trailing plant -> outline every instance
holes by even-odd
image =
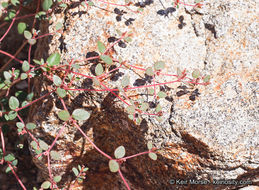
[[[0,29],[9,24],[7,29],[0,38],[0,43],[3,43],[3,41],[11,30],[17,30],[19,34],[24,36],[25,43],[28,45],[28,60],[21,60],[16,56],[19,52],[13,55],[1,49],[0,53],[10,58],[7,64],[2,64],[1,70],[2,74],[0,81],[0,88],[2,92],[0,103],[0,135],[1,140],[0,157],[0,164],[6,165],[5,173],[12,172],[23,189],[26,189],[16,172],[18,161],[15,154],[7,151],[4,137],[3,124],[14,121],[17,128],[18,135],[23,136],[27,135],[33,140],[30,144],[36,154],[38,159],[46,158],[48,167],[49,179],[41,184],[41,189],[59,189],[58,184],[61,180],[63,176],[54,176],[51,167],[51,160],[61,160],[61,154],[52,148],[63,133],[67,126],[73,127],[78,130],[81,134],[98,152],[109,160],[108,165],[110,171],[118,173],[128,190],[130,188],[120,169],[121,165],[129,159],[147,154],[153,160],[157,160],[157,149],[153,146],[151,142],[147,142],[147,151],[135,154],[130,156],[126,156],[126,150],[122,145],[114,150],[114,156],[109,155],[100,149],[86,134],[80,127],[79,122],[89,120],[90,114],[86,109],[79,108],[69,112],[64,100],[70,94],[76,91],[109,92],[124,104],[128,117],[137,124],[141,123],[142,115],[147,115],[161,121],[163,117],[162,107],[159,103],[152,107],[148,102],[141,98],[137,101],[128,96],[127,92],[138,89],[147,89],[148,94],[158,101],[167,97],[167,93],[157,88],[172,83],[185,83],[193,86],[198,85],[209,85],[210,75],[201,75],[200,71],[194,70],[189,77],[185,69],[184,70],[178,69],[176,73],[172,74],[162,72],[167,63],[163,61],[155,61],[152,67],[143,68],[129,64],[126,60],[116,59],[109,53],[113,46],[117,44],[129,43],[132,41],[130,33],[122,33],[118,30],[119,38],[114,39],[110,45],[106,45],[104,42],[98,41],[96,45],[98,53],[94,56],[82,59],[87,63],[96,59],[97,63],[94,68],[94,73],[81,73],[77,70],[81,67],[78,63],[81,59],[68,60],[68,63],[61,62],[61,55],[57,52],[53,53],[45,61],[43,58],[39,60],[32,59],[32,47],[36,45],[38,39],[52,35],[55,33],[42,34],[36,27],[36,22],[51,19],[50,15],[56,7],[65,9],[69,6],[65,1],[59,0],[54,2],[51,0],[36,1],[36,10],[33,14],[29,14],[24,16],[19,16],[20,12],[26,7],[31,5],[32,0],[10,0],[12,1],[2,3],[0,12],[4,18],[4,22],[0,25]],[[31,105],[44,99],[55,93],[61,102],[63,108],[57,114],[59,119],[64,123],[57,133],[53,142],[49,144],[41,139],[34,136],[32,131],[38,126],[33,122],[26,122],[26,118],[28,109]],[[121,79],[120,86],[109,87],[103,82],[106,81],[112,86],[111,74],[123,69],[131,69],[141,71],[151,79],[150,84],[132,86],[130,82],[130,76],[125,76]],[[48,92],[38,97],[34,97],[34,93],[32,89],[32,79],[38,77],[42,77],[50,83]],[[83,181],[87,172],[88,168],[84,166],[79,165],[72,168],[74,175],[76,181]],[[94,88],[75,88],[75,83],[79,77],[92,80]],[[28,85],[27,92],[16,89],[15,85],[22,81],[27,81]],[[126,0],[124,5],[97,0],[115,6],[133,6],[132,2]],[[82,3],[87,9],[94,5],[94,1],[83,1]],[[156,82],[161,80],[162,76],[170,76],[174,80],[167,82]],[[189,5],[177,0],[173,4],[176,9],[181,4],[187,6]],[[30,17],[34,18],[31,26],[22,20]],[[61,30],[62,26],[59,22],[56,26],[56,31],[62,34]],[[200,1],[193,6],[201,7]],[[135,13],[140,13],[142,9],[138,9]],[[145,6],[150,4],[152,2],[145,2]],[[120,16],[122,12],[116,12]],[[14,27],[17,20],[17,28]],[[19,65],[14,65],[15,61]],[[18,146],[22,147],[22,143]]]

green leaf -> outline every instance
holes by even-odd
[[[160,112],[162,110],[162,106],[159,104],[157,105],[155,110],[157,111],[155,112]]]
[[[7,173],[11,171],[11,168],[8,166],[5,171]]]
[[[130,41],[131,43],[132,39],[133,38],[128,37],[124,38],[125,41],[129,43]]]
[[[49,181],[45,181],[41,184],[41,188],[46,189],[50,188],[51,184]]]
[[[98,79],[94,77],[92,80],[93,80],[93,84],[97,86],[100,86],[100,83]]]
[[[134,114],[135,112],[135,106],[133,105],[131,105],[127,107],[126,110],[129,114]]]
[[[117,172],[119,169],[119,164],[114,160],[110,160],[109,163],[109,168],[111,172]]]
[[[9,105],[10,109],[14,110],[19,107],[19,101],[16,97],[12,96],[11,96],[9,100]]]
[[[153,68],[152,67],[148,67],[145,71],[145,73],[149,76],[153,76],[154,74]]]
[[[60,182],[62,178],[61,176],[56,176],[52,179],[57,183]]]
[[[12,165],[15,166],[18,164],[18,160],[16,158],[13,162],[12,160]]]
[[[204,82],[206,83],[210,81],[210,75],[206,75],[203,79]]]
[[[130,82],[130,77],[128,76],[124,76],[121,81],[122,88],[124,88],[128,86]]]
[[[56,86],[60,86],[62,83],[62,81],[60,77],[56,75],[53,75],[53,82]]]
[[[59,53],[54,53],[50,55],[47,59],[48,66],[60,65],[58,64],[60,64],[60,58],[61,58]]]
[[[99,63],[95,68],[95,72],[97,76],[101,75],[102,74],[104,70],[101,64]]]
[[[64,3],[63,3],[59,5],[59,7],[66,8],[68,5]]]
[[[44,140],[39,140],[39,145],[42,150],[48,150],[48,144],[43,141]]]
[[[26,72],[30,69],[30,65],[29,65],[28,61],[24,61],[22,65],[22,69],[25,73]]]
[[[200,76],[200,71],[197,69],[192,72],[192,77],[196,79]]]
[[[62,28],[62,23],[58,22],[56,25],[56,30],[58,30]]]
[[[77,169],[78,168],[73,167],[72,170],[75,176],[78,176],[79,172]]]
[[[157,155],[155,153],[151,152],[147,155],[153,160],[157,160]]]
[[[88,5],[91,6],[95,5],[94,4],[92,1],[88,1]]]
[[[64,98],[66,95],[66,90],[62,89],[59,87],[58,86],[57,91],[58,96],[61,96],[59,97]]]
[[[5,161],[9,161],[10,162],[14,160],[15,160],[15,158],[13,154],[9,154],[5,156],[4,159]]]
[[[112,61],[111,57],[110,57],[106,55],[101,55],[100,57],[102,61],[103,61],[107,64],[112,64],[113,61]]]
[[[38,147],[37,148],[37,143],[34,141],[33,140],[30,144],[32,148],[36,150]]]
[[[153,146],[151,141],[148,141],[147,146],[148,150],[151,150]]]
[[[8,6],[8,2],[2,2],[2,4],[1,4],[3,8],[7,8]]]
[[[159,98],[165,98],[167,95],[165,92],[161,91],[160,90],[157,94]]]
[[[145,111],[149,108],[149,104],[145,102],[141,104],[140,110]]]
[[[10,72],[6,71],[4,71],[3,74],[4,74],[4,78],[7,80],[11,79],[12,76]]]
[[[154,66],[155,70],[158,71],[156,70],[161,70],[165,68],[165,62],[161,61],[159,61],[155,63]]]
[[[21,80],[23,80],[27,79],[28,75],[26,73],[22,73],[21,76]]]
[[[37,44],[36,43],[36,39],[28,39],[28,43],[31,45]]]
[[[9,115],[5,115],[6,120],[12,120],[16,118],[17,116],[17,112],[13,111],[11,111],[7,114]],[[7,117],[7,118],[6,119],[6,117]]]
[[[31,32],[30,32],[26,30],[24,32],[24,36],[27,40],[32,38],[32,36]]]
[[[24,30],[25,32],[26,27],[26,23],[22,22],[19,22],[17,27],[18,31],[19,34],[23,34]]]
[[[15,6],[19,4],[20,3],[19,0],[11,0],[11,3]]]
[[[68,121],[70,117],[70,115],[68,111],[64,110],[63,110],[59,112],[58,115],[59,118],[64,121]]]
[[[105,45],[103,43],[99,41],[97,43],[98,49],[100,53],[104,53],[106,49]]]
[[[128,115],[128,118],[132,120],[134,119],[134,115]]]
[[[32,130],[36,128],[36,125],[33,123],[27,123],[26,126],[27,129]]]
[[[44,11],[48,11],[52,5],[53,4],[52,0],[44,0],[42,6],[42,7]]]
[[[73,111],[72,116],[74,119],[79,120],[87,120],[90,116],[89,112],[88,112],[83,109],[77,109]]]
[[[22,127],[23,129],[25,125],[23,125],[25,124],[21,122],[17,122],[16,125],[17,127],[22,129]]]
[[[120,147],[116,148],[115,153],[114,151],[115,158],[120,159],[118,158],[123,158],[125,155],[125,150],[124,146],[118,146]]]
[[[52,159],[57,160],[61,160],[61,155],[56,151],[50,151],[50,155]]]
[[[32,101],[34,94],[33,92],[32,92],[28,94],[26,99],[29,101]]]

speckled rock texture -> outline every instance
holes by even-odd
[[[259,31],[256,0],[233,0],[229,1],[217,0],[205,1],[202,8],[183,6],[167,16],[156,14],[160,10],[172,6],[170,1],[161,3],[156,1],[144,7],[142,13],[134,13],[138,8],[132,5],[128,8],[110,5],[98,2],[88,10],[78,2],[74,2],[64,11],[58,11],[52,15],[53,22],[42,26],[42,30],[52,32],[59,21],[63,24],[63,35],[57,33],[50,39],[42,39],[42,46],[36,50],[36,56],[47,58],[48,54],[55,52],[61,52],[63,63],[73,60],[80,60],[80,72],[91,76],[91,67],[94,63],[89,64],[83,60],[88,52],[97,51],[97,40],[109,45],[108,38],[113,37],[119,38],[117,30],[129,33],[133,41],[126,44],[125,49],[116,44],[111,53],[114,58],[124,60],[129,65],[146,68],[161,60],[165,61],[166,67],[162,73],[175,74],[178,67],[191,72],[195,69],[199,69],[202,74],[211,74],[211,84],[207,86],[198,85],[194,87],[184,83],[169,83],[160,88],[167,93],[167,98],[156,100],[151,96],[147,96],[147,88],[126,92],[131,96],[133,101],[143,98],[146,102],[161,102],[163,114],[163,120],[159,122],[152,116],[143,115],[141,124],[137,125],[129,119],[125,110],[126,106],[109,92],[75,92],[73,97],[66,99],[69,109],[84,108],[92,113],[90,118],[84,123],[80,123],[81,127],[100,149],[112,156],[115,148],[121,145],[125,146],[127,155],[135,154],[146,150],[146,144],[149,139],[160,149],[157,161],[152,161],[146,156],[130,159],[122,167],[122,172],[132,189],[234,189],[252,184],[258,186],[259,172],[259,152],[258,148],[259,136],[258,113],[258,35]],[[62,174],[66,173],[64,181],[72,180],[71,168],[80,163],[90,167],[84,182],[73,189],[126,189],[120,177],[116,174],[109,172],[108,161],[91,146],[74,127],[66,128],[64,135],[57,143],[57,148],[63,156],[63,161],[51,164],[55,173]],[[63,108],[54,93],[50,98],[34,107],[31,111],[31,119],[37,122],[39,128],[33,132],[38,137],[42,138],[51,143],[62,124],[57,117],[57,111]],[[130,87],[137,86],[139,81],[145,81],[146,86],[151,82],[145,79],[144,71],[121,68],[116,80],[107,79],[104,84],[111,88],[117,88],[123,76],[130,76]],[[74,88],[92,88],[92,82],[81,77]],[[157,83],[175,81],[175,77],[162,75],[154,79]],[[41,79],[39,83],[39,93],[44,94],[47,90],[48,83]],[[118,23],[114,11],[116,7],[126,12]],[[185,86],[187,93],[182,96],[178,96],[179,86]],[[190,94],[197,88],[199,93],[194,100],[190,100]],[[44,159],[41,163],[37,163],[44,174]],[[190,183],[189,179],[198,180],[196,185]],[[179,20],[180,15],[184,18],[182,27]],[[124,1],[113,1],[118,4],[124,4]],[[129,18],[133,19],[131,24],[126,22]],[[44,51],[46,47],[50,48],[48,52]]]

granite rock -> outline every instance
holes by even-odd
[[[91,73],[91,69],[88,63],[84,60],[88,52],[97,51],[97,40],[101,41],[108,45],[107,39],[111,37],[119,38],[118,30],[130,33],[133,42],[126,43],[126,48],[115,45],[111,55],[115,58],[124,60],[129,65],[144,68],[152,66],[155,62],[163,60],[167,64],[162,73],[176,74],[177,68],[186,69],[191,73],[195,69],[199,69],[203,75],[209,74],[211,78],[211,84],[207,86],[199,85],[195,86],[184,83],[168,83],[162,88],[167,94],[167,98],[158,100],[146,95],[146,89],[138,89],[127,93],[132,96],[132,100],[136,101],[142,98],[146,101],[161,102],[163,114],[163,118],[160,122],[153,116],[142,115],[142,123],[138,125],[129,119],[125,110],[126,106],[109,92],[75,92],[74,97],[66,101],[70,110],[76,108],[83,107],[92,113],[90,118],[84,123],[79,123],[89,137],[104,151],[112,155],[115,148],[121,145],[125,146],[128,156],[146,150],[146,144],[150,139],[159,150],[158,161],[152,161],[146,156],[129,160],[122,166],[122,171],[129,185],[134,189],[204,189],[204,185],[198,184],[204,182],[207,189],[232,189],[258,183],[258,167],[259,163],[258,140],[259,135],[258,120],[258,63],[258,28],[256,9],[256,1],[235,1],[212,0],[204,2],[204,8],[182,6],[167,17],[157,14],[158,11],[171,6],[167,1],[162,5],[158,0],[143,8],[143,12],[135,14],[136,7],[126,8],[118,7],[126,12],[121,21],[117,22],[114,6],[98,2],[87,11],[84,6],[75,2],[71,4],[67,10],[53,14],[53,22],[42,26],[42,30],[53,32],[58,21],[63,24],[63,34],[56,33],[51,40],[42,40],[43,45],[36,50],[36,57],[45,57],[54,52],[61,52],[63,63],[73,60],[80,60],[81,66],[79,70],[82,74]],[[55,174],[69,174],[71,168],[78,163],[85,163],[90,169],[87,175],[87,180],[84,184],[78,185],[78,189],[126,189],[118,175],[110,173],[107,165],[108,161],[96,152],[93,148],[78,132],[75,128],[69,127],[56,145],[63,156],[62,161],[52,165]],[[37,121],[38,129],[34,131],[34,135],[51,142],[62,125],[58,120],[56,113],[62,108],[54,93],[48,100],[34,107],[31,111],[31,120]],[[108,80],[104,83],[110,88],[117,88],[123,76],[130,76],[130,86],[137,85],[137,81],[142,81],[145,77],[143,70],[121,68],[121,74],[116,81]],[[167,75],[160,75],[155,79],[156,83],[171,82],[177,78]],[[82,76],[74,88],[84,88],[89,87],[87,81]],[[44,93],[47,89],[48,83],[41,79],[39,83],[38,93]],[[185,86],[189,92],[185,95],[178,97],[179,86]],[[220,180],[234,180],[238,185],[220,185]],[[42,171],[46,171],[46,163],[36,161]],[[198,93],[194,100],[190,100],[190,95],[196,88]],[[186,185],[173,184],[173,180],[179,180],[183,183],[187,180]],[[183,16],[185,25],[180,26],[179,16]],[[191,185],[189,180],[199,180],[196,185]],[[124,23],[130,18],[134,19],[130,25]],[[116,1],[117,4],[124,4],[124,1]],[[48,52],[41,50],[49,48]],[[213,180],[219,184],[213,185]]]

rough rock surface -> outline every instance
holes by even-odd
[[[122,48],[115,44],[113,58],[121,58],[131,65],[146,68],[161,60],[166,61],[166,67],[162,73],[176,74],[177,67],[191,71],[198,69],[204,74],[211,74],[211,84],[207,86],[197,86],[193,89],[185,84],[176,83],[165,85],[167,98],[159,101],[163,108],[163,119],[160,123],[153,117],[143,115],[143,121],[140,126],[129,120],[125,111],[125,105],[109,93],[79,92],[71,103],[68,99],[69,109],[83,107],[92,112],[91,117],[81,126],[93,140],[97,146],[112,156],[114,149],[120,145],[124,145],[128,156],[146,150],[146,143],[149,139],[161,150],[156,161],[152,161],[146,156],[130,159],[123,165],[122,172],[132,189],[204,189],[205,185],[191,185],[189,180],[186,185],[173,185],[173,180],[182,179],[183,184],[189,179],[198,180],[205,183],[207,189],[234,189],[238,187],[254,184],[258,184],[259,170],[259,157],[258,144],[259,140],[258,109],[258,63],[258,28],[256,9],[256,1],[251,0],[243,1],[236,1],[211,0],[206,2],[202,9],[181,6],[172,14],[167,17],[159,15],[157,11],[164,9],[160,2],[156,1],[150,5],[146,6],[141,14],[133,12],[126,8],[117,7],[127,12],[121,19],[136,19],[127,27],[124,20],[117,22],[113,10],[116,6],[109,5],[98,2],[88,10],[78,3],[74,3],[64,12],[53,14],[53,22],[46,30],[53,31],[57,22],[63,22],[64,35],[56,34],[49,42],[49,53],[60,51],[64,62],[73,59],[83,59],[88,52],[97,50],[97,43],[98,39],[108,45],[108,38],[114,36],[118,38],[117,29],[123,32],[131,32],[132,42],[126,43],[127,47]],[[125,189],[124,184],[117,174],[110,173],[107,165],[108,161],[95,151],[92,146],[72,127],[68,127],[57,145],[63,156],[63,162],[52,166],[56,173],[69,172],[76,163],[83,163],[90,168],[86,182],[78,187],[86,189]],[[48,101],[36,106],[32,111],[32,120],[37,121],[39,129],[35,131],[36,135],[51,141],[62,124],[57,118],[56,113],[62,107],[59,101],[53,101],[54,95]],[[189,100],[190,93],[180,97],[176,95],[179,90],[178,85],[186,85],[190,92],[197,88],[200,94],[194,101]],[[122,68],[120,72],[131,77],[131,86],[135,85],[137,79],[143,79],[145,73]],[[230,183],[238,182],[240,184],[216,185],[207,181],[226,180]],[[156,78],[156,82],[168,82],[176,79],[169,76],[161,76]],[[120,80],[104,83],[113,89],[120,84]],[[135,100],[143,96],[145,101],[155,101],[152,96],[140,95],[131,99]],[[89,87],[87,80],[78,82],[77,88],[85,88]],[[185,26],[180,30],[178,17],[183,15]],[[82,73],[90,73],[91,69],[87,66],[80,69]],[[146,90],[136,90],[133,94],[146,94]],[[42,49],[38,49],[35,56],[42,57]],[[170,3],[165,1],[164,6],[169,7]],[[124,4],[123,0],[115,2],[119,4]],[[43,82],[43,90],[47,84]]]

